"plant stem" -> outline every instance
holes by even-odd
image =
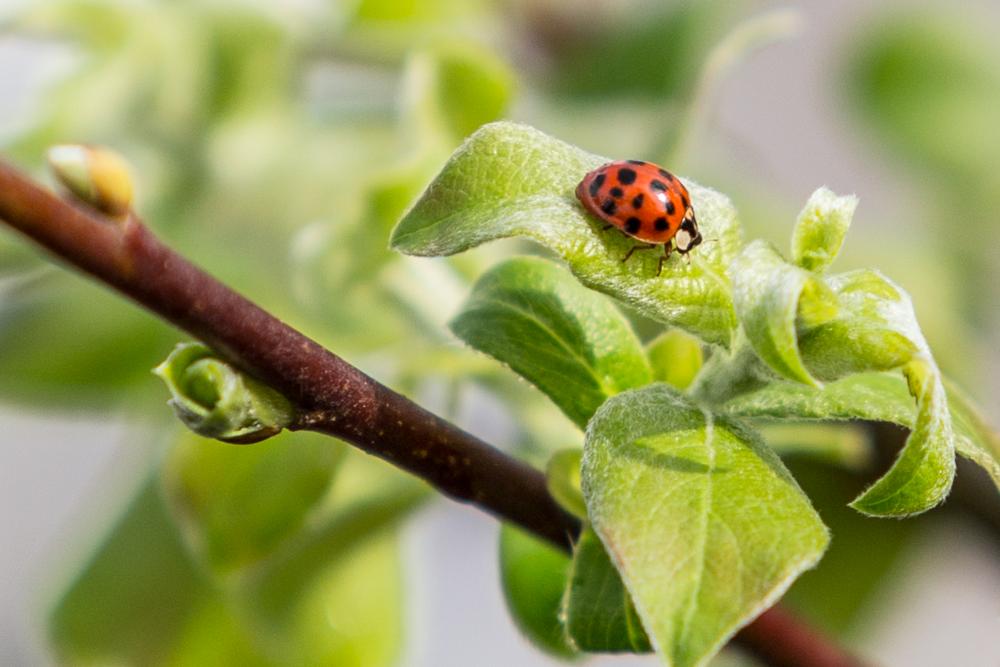
[[[215,279],[160,242],[134,215],[118,223],[80,206],[62,200],[7,165],[0,163],[0,218],[56,255],[212,347],[221,357],[285,395],[301,412],[297,427],[331,434],[418,476],[449,497],[472,504],[497,517],[516,524],[569,552],[580,529],[580,521],[560,508],[548,493],[543,473],[507,455],[385,387]],[[839,667],[862,664],[787,612],[772,608],[738,634],[737,641],[772,666],[796,664],[802,667]]]

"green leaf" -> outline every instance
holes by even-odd
[[[858,203],[858,198],[852,195],[839,197],[826,188],[820,188],[812,194],[799,216],[792,234],[792,261],[804,269],[814,272],[821,272],[826,270],[838,255]]]
[[[328,437],[309,433],[286,433],[253,446],[237,447],[185,433],[172,450],[163,469],[165,493],[192,550],[217,574],[225,574],[266,558],[290,537],[297,533],[329,489],[333,476],[344,456],[344,445]]]
[[[547,488],[549,493],[560,505],[565,510],[582,519],[586,519],[586,507],[582,496],[580,467],[582,458],[582,450],[574,448],[557,451],[551,456],[546,467]]]
[[[142,487],[104,541],[61,596],[49,617],[49,631],[61,664],[161,664],[170,652],[175,639],[185,626],[188,615],[207,598],[210,589],[195,564],[191,561],[163,504],[154,476]]]
[[[876,516],[905,516],[925,511],[942,502],[950,490],[954,474],[954,439],[947,399],[940,375],[916,320],[911,301],[903,290],[876,271],[864,270],[829,277],[828,284],[836,293],[841,309],[837,317],[805,332],[799,338],[801,354],[816,377],[835,377],[847,373],[902,368],[919,410],[911,435],[891,469],[851,505],[860,511]]]
[[[733,286],[733,299],[737,315],[755,352],[772,370],[782,377],[813,386],[818,384],[805,367],[799,352],[796,324],[803,294],[808,294],[808,309],[813,319],[828,320],[836,314],[835,296],[809,272],[786,262],[769,243],[759,240],[747,245],[731,264],[729,271]]]
[[[910,390],[917,402],[917,415],[911,433],[897,459],[889,471],[851,503],[852,507],[866,514],[877,516],[906,516],[924,511],[942,502],[951,489],[955,468],[955,453],[950,416],[945,391],[936,368],[925,360],[914,360],[903,368]]]
[[[563,615],[566,620],[566,632],[571,643],[579,650],[591,652],[647,652],[651,650],[649,639],[638,616],[630,596],[603,546],[593,530],[587,528],[581,535],[575,549],[569,585],[566,591]]]
[[[866,373],[854,375],[829,383],[819,390],[789,383],[776,383],[730,400],[721,408],[728,414],[739,417],[772,420],[800,419],[821,420],[865,420],[889,422],[912,429],[917,420],[917,409],[907,383],[899,373]],[[984,468],[1000,489],[1000,442],[995,431],[984,422],[978,410],[958,388],[946,382],[948,403],[952,418],[956,451]]]
[[[651,373],[641,344],[623,315],[605,298],[583,287],[562,267],[544,259],[523,257],[504,262],[481,277],[461,312],[451,323],[451,330],[469,345],[505,363],[544,392],[581,428],[607,398],[623,390],[649,383]]]
[[[199,343],[183,343],[177,345],[165,361],[152,371],[164,381],[171,393],[171,398],[168,402],[182,422],[195,433],[227,442],[241,444],[254,443],[273,436],[289,425],[295,417],[295,410],[289,401],[276,391],[231,366],[219,358],[207,347]]]
[[[665,263],[661,276],[656,275],[658,259],[650,253],[621,262],[633,242],[614,230],[602,231],[602,223],[588,214],[574,197],[575,188],[586,173],[607,161],[525,126],[508,123],[492,123],[481,128],[460,147],[392,233],[391,246],[406,254],[425,256],[451,255],[495,239],[522,235],[546,246],[565,260],[576,277],[587,286],[624,301],[651,318],[685,329],[709,342],[727,346],[736,323],[724,270],[741,243],[735,211],[727,197],[686,180],[704,238],[711,241],[690,255],[691,264],[678,256]]]
[[[987,423],[978,406],[955,384],[945,379],[944,384],[946,389],[954,427],[957,436],[956,450],[965,457],[982,467],[991,477],[1000,490],[1000,433]]]
[[[332,556],[328,565],[301,594],[291,615],[293,624],[283,639],[286,665],[325,665],[331,667],[389,667],[399,663],[403,647],[403,567],[397,531],[383,531],[361,540],[343,553]]]
[[[4,301],[0,315],[0,394],[4,399],[47,406],[74,407],[108,407],[127,397],[129,407],[141,410],[162,401],[162,391],[150,378],[148,369],[162,359],[163,353],[177,341],[176,331],[130,304],[74,275],[54,271],[43,279]]]
[[[664,382],[679,389],[686,389],[694,380],[703,365],[703,353],[700,341],[678,329],[670,329],[656,338],[647,345],[646,351],[653,373],[653,380]]]
[[[566,640],[560,614],[563,595],[568,579],[571,561],[566,554],[552,546],[509,524],[503,524],[500,533],[499,553],[501,582],[508,610],[519,628],[531,641],[544,650],[559,656],[570,657],[575,653]]]
[[[812,375],[823,380],[833,380],[852,373],[887,370],[903,367],[920,351],[929,353],[914,314],[911,301],[904,291],[879,272],[871,270],[859,270],[827,277],[826,283],[836,294],[840,308],[837,317],[801,332],[798,339],[800,354]]]
[[[827,530],[777,456],[750,431],[734,423],[717,419],[665,385],[658,384],[614,396],[598,411],[588,427],[583,460],[583,489],[593,526],[621,574],[653,643],[665,663],[679,667],[704,664],[734,632],[776,601],[796,577],[819,560],[829,541]]]

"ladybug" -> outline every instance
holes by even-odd
[[[662,244],[664,253],[659,262],[657,276],[661,272],[663,263],[670,255],[673,249],[684,256],[702,242],[687,189],[676,177],[666,170],[653,163],[637,160],[626,160],[607,163],[588,173],[576,188],[576,196],[588,211],[608,223],[603,229],[618,228],[622,233],[645,243],[632,247],[622,261],[627,261],[635,251],[654,248]]]

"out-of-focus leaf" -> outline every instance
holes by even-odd
[[[504,524],[501,529],[499,550],[501,583],[508,609],[519,629],[540,648],[556,655],[566,657],[572,656],[575,651],[567,644],[560,616],[561,604],[569,573],[571,561],[567,555],[550,545],[509,524]]]
[[[583,463],[583,489],[591,521],[623,579],[652,642],[666,663],[680,667],[704,664],[735,631],[773,603],[802,571],[816,564],[829,542],[828,531],[780,460],[750,430],[715,417],[663,383],[613,396],[597,413],[588,426]]]
[[[797,422],[782,422],[774,423],[764,422],[756,425],[761,432],[767,445],[776,451],[786,462],[788,458],[805,458],[857,471],[863,469],[871,463],[871,448],[862,425]]]
[[[829,633],[839,634],[852,630],[864,631],[866,604],[880,602],[879,594],[895,583],[892,575],[901,573],[896,568],[915,536],[919,534],[924,526],[919,518],[902,521],[875,521],[850,509],[846,503],[859,492],[856,473],[822,463],[811,457],[794,455],[784,459],[794,476],[822,516],[834,538],[816,569],[804,573],[781,600]],[[904,394],[904,399],[912,411],[912,399]]]
[[[536,5],[536,11],[530,12],[539,41],[550,46],[557,68],[549,77],[557,90],[575,97],[613,99],[629,96],[640,98],[679,96],[692,82],[693,75],[711,44],[710,29],[724,18],[724,3],[662,4],[644,6],[639,12],[623,12],[611,5],[595,4],[582,16],[576,5],[562,5],[571,16],[549,15],[558,11],[558,4]],[[600,48],[593,48],[596,40],[600,42]]]
[[[654,380],[665,382],[679,389],[686,389],[693,381],[702,367],[703,355],[701,341],[678,329],[670,329],[649,343],[646,350],[652,369]]]
[[[582,455],[582,450],[577,448],[559,450],[551,456],[546,467],[547,488],[550,494],[565,510],[582,519],[586,519],[586,508],[581,489],[581,474],[580,470]]]
[[[362,454],[348,452],[338,472],[338,479],[324,505],[320,507],[308,530],[301,531],[257,567],[249,570],[241,580],[240,598],[260,627],[281,634],[288,633],[294,624],[299,603],[315,583],[337,560],[346,556],[358,545],[375,536],[389,532],[410,512],[417,508],[428,495],[428,488],[417,480],[391,468],[385,463]]]
[[[575,547],[570,578],[564,601],[564,615],[568,640],[579,650],[590,652],[647,652],[651,650],[650,642],[630,596],[599,538],[589,527],[581,535]]]
[[[118,664],[163,664],[171,653],[174,641],[185,628],[189,618],[208,598],[210,589],[189,557],[162,502],[155,476],[143,487],[106,539],[58,601],[49,618],[49,631],[60,662],[69,665]]]
[[[404,109],[404,130],[417,136],[407,138],[424,148],[450,150],[454,145],[484,124],[497,120],[504,115],[514,90],[514,77],[507,65],[491,52],[475,44],[458,42],[442,42],[412,56],[407,67],[408,78]]]
[[[461,312],[451,323],[451,330],[468,344],[508,365],[543,391],[581,428],[607,398],[621,391],[648,383],[651,379],[649,366],[641,345],[627,321],[608,299],[583,287],[563,267],[543,259],[525,257],[506,261],[480,277]]]
[[[172,450],[163,470],[166,495],[192,549],[218,574],[225,574],[266,558],[300,530],[307,518],[327,492],[334,474],[344,454],[344,445],[322,435],[299,432],[285,434],[250,446],[239,447],[202,438],[192,433],[184,433]]]
[[[729,273],[732,284],[735,309],[749,341],[756,353],[774,372],[785,378],[813,386],[818,385],[804,365],[799,351],[797,323],[801,303],[815,320],[830,320],[837,312],[836,298],[828,288],[808,271],[786,262],[769,243],[759,240],[749,243],[730,265]]]
[[[999,52],[986,23],[974,24],[970,14],[947,12],[915,12],[902,19],[897,15],[873,21],[866,35],[861,36],[855,48],[851,49],[847,83],[855,103],[878,133],[878,138],[895,148],[908,164],[920,164],[964,191],[971,184],[986,182],[996,184],[996,166],[1000,150],[1000,139],[995,126],[995,112],[1000,104],[1000,69],[997,65]]]
[[[403,583],[399,541],[395,531],[384,531],[360,540],[343,553],[333,555],[331,561],[302,594],[292,615],[293,625],[284,642],[285,664],[316,665],[331,667],[386,667],[397,664],[403,647]]]
[[[813,193],[800,214],[793,231],[792,242],[792,260],[804,269],[814,272],[822,272],[828,268],[838,255],[858,203],[857,196],[838,196],[826,188],[820,188]]]
[[[176,342],[176,332],[133,305],[74,276],[55,274],[42,284],[13,298],[0,313],[0,395],[9,400],[52,406],[109,406],[128,396],[130,410],[147,408],[162,400],[162,390],[148,372]]]
[[[656,276],[659,260],[654,256],[637,257],[624,264],[621,260],[633,243],[614,231],[601,231],[601,223],[585,212],[573,194],[584,174],[607,161],[525,126],[508,123],[493,123],[478,130],[457,151],[392,233],[392,247],[404,253],[423,256],[452,255],[491,240],[522,235],[545,245],[565,259],[573,272],[584,284],[626,302],[648,317],[679,326],[710,342],[728,345],[735,321],[724,269],[740,245],[740,230],[733,207],[725,196],[686,180],[704,238],[714,241],[698,249],[690,264],[677,256],[664,264],[662,275]]]

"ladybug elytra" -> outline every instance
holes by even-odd
[[[663,263],[675,248],[679,254],[686,254],[702,242],[687,189],[676,177],[666,170],[653,163],[637,160],[625,160],[608,163],[588,173],[576,188],[576,196],[588,211],[607,223],[605,230],[615,226],[623,233],[644,243],[632,247],[622,261],[626,261],[637,250],[646,250],[662,245],[664,253],[659,262],[657,276],[661,272]]]

